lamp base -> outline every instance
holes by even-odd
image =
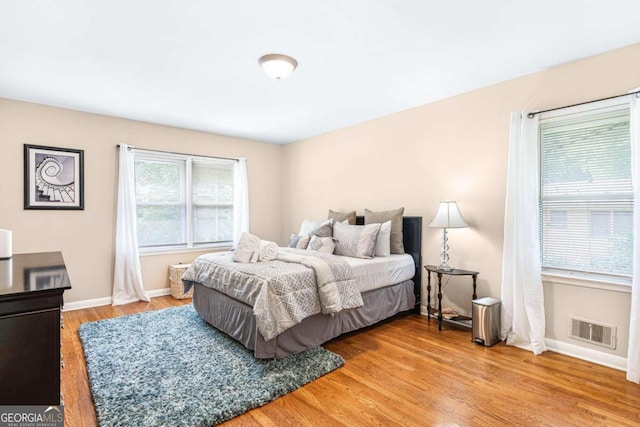
[[[450,266],[445,262],[446,263],[441,263],[441,264],[437,266],[438,270],[446,271],[450,271],[454,269]]]
[[[446,271],[451,271],[452,269],[448,263],[449,257],[447,252],[449,248],[447,243],[448,241],[447,233],[447,229],[443,227],[443,232],[441,248],[442,249],[441,256],[441,263],[438,267],[439,270]]]

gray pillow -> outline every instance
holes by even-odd
[[[374,253],[374,249],[377,235],[380,228],[380,224],[358,225],[350,225],[337,222],[334,226],[334,239],[336,243],[333,254],[358,258],[372,258]]]
[[[329,210],[328,215],[328,219],[332,219],[336,222],[342,222],[348,220],[349,225],[355,225],[356,221],[356,211],[345,212],[341,212]]]
[[[324,237],[312,236],[308,246],[306,250],[315,250],[320,252],[333,254],[335,246],[335,241],[330,237]]]
[[[315,235],[321,237],[331,237],[333,230],[333,219],[327,219],[320,221],[314,221],[307,219],[305,219],[300,226],[300,231],[298,231],[298,236],[311,236]]]
[[[390,256],[390,241],[391,225],[391,221],[387,221],[381,224],[380,230],[376,239],[374,250],[374,257],[385,257]]]
[[[365,224],[382,223],[387,221],[391,221],[390,250],[391,254],[404,254],[403,235],[403,219],[404,207],[393,210],[376,212],[365,209],[364,214],[365,220]]]
[[[290,248],[296,248],[297,245],[299,241],[302,236],[297,235],[299,234],[292,233],[290,237],[290,240],[288,246]]]
[[[305,219],[302,223],[299,231],[297,234],[301,236],[309,236],[311,231],[312,231],[318,228],[328,221],[326,220],[322,221],[316,221]]]
[[[321,224],[320,226],[310,231],[308,235],[310,237],[314,236],[323,237],[333,237],[333,220],[329,219]]]
[[[306,249],[308,245],[310,240],[309,236],[301,236],[296,234],[292,234],[290,238],[290,241],[288,245],[289,248],[304,249]]]

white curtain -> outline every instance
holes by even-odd
[[[137,236],[134,164],[134,154],[129,145],[120,144],[118,189],[117,202],[116,238],[114,278],[112,300],[113,305],[121,305],[140,300],[147,301],[151,300],[144,290],[143,286],[139,256]]]
[[[528,119],[527,112],[514,112],[511,116],[506,195],[502,279],[502,323],[501,338],[507,340],[507,344],[529,349],[535,354],[539,354],[546,350],[544,301],[541,274],[539,231],[539,204],[538,133],[538,115]]]
[[[234,170],[234,223],[233,248],[235,248],[243,232],[249,232],[249,200],[248,189],[247,166],[247,162],[245,158],[238,158]]]
[[[630,125],[632,168],[632,177],[634,197],[633,222],[634,226],[633,247],[633,275],[632,280],[631,303],[629,338],[627,358],[627,380],[640,384],[640,225],[640,107],[637,95],[631,95],[631,110]]]

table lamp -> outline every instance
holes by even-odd
[[[447,242],[448,242],[447,231],[448,228],[463,228],[468,226],[461,214],[455,201],[440,202],[439,207],[435,216],[429,225],[430,227],[443,229],[443,233],[441,249],[441,263],[438,267],[438,269],[446,271],[452,270],[452,267],[448,263],[449,257],[447,252],[449,248]]]

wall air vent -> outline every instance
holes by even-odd
[[[572,338],[608,348],[612,349],[616,349],[616,328],[615,326],[603,324],[592,321],[571,317],[571,323],[569,327],[569,337]]]

